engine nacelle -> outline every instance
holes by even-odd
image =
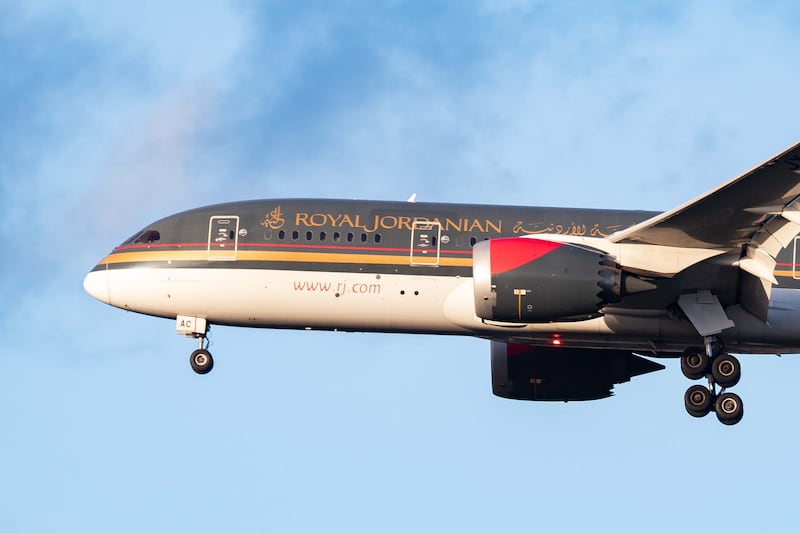
[[[570,244],[530,238],[500,238],[476,243],[473,250],[473,274],[476,315],[484,319],[503,322],[524,323],[583,320],[597,315],[601,306],[618,301],[621,272],[611,257],[599,251]]]

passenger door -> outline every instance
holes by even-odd
[[[223,216],[211,216],[209,221],[208,244],[208,260],[236,260],[238,245],[239,217],[234,215],[227,215]]]
[[[410,264],[413,266],[438,266],[440,259],[441,231],[441,224],[438,222],[419,220],[415,220],[412,225],[410,257]]]

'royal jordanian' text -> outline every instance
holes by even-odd
[[[413,225],[421,223],[430,223],[439,224],[443,231],[451,231],[475,233],[502,233],[502,220],[467,218],[412,217],[408,216],[378,215],[363,220],[360,214],[306,213],[298,212],[295,221],[297,226],[315,227],[351,228],[371,233],[383,230],[404,229],[411,231]]]

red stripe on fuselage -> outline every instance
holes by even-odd
[[[491,264],[491,274],[495,275],[510,271],[539,258],[562,246],[562,243],[528,238],[502,238],[490,240]]]
[[[410,253],[410,248],[365,246],[360,243],[354,243],[347,245],[333,245],[286,243],[244,243],[240,241],[238,245],[238,250],[243,250],[255,248],[281,248],[315,250],[330,250],[360,252],[368,251],[375,252],[381,252]],[[206,249],[209,243],[156,243],[129,245],[122,245],[115,248],[114,252],[139,251],[154,248],[191,248]],[[471,255],[473,250],[445,249],[440,249],[441,254]],[[429,249],[414,249],[415,252],[430,251],[435,252],[435,248]]]

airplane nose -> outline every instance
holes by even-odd
[[[110,295],[108,283],[108,275],[107,270],[103,269],[104,270],[96,270],[88,273],[84,281],[84,288],[87,293],[98,300],[105,303],[110,304]]]

